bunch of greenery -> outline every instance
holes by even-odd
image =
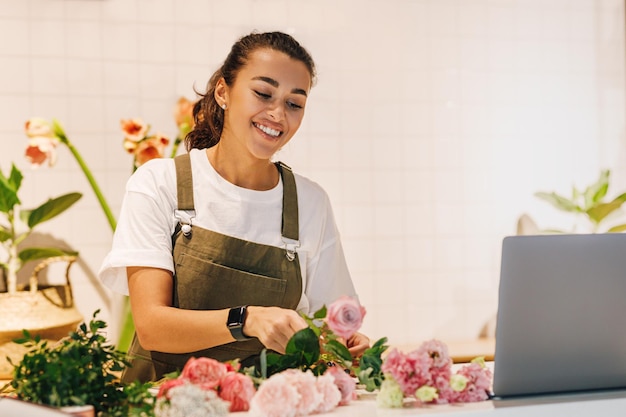
[[[574,186],[571,197],[566,197],[553,192],[536,192],[535,196],[546,201],[558,209],[564,211],[584,216],[591,224],[593,233],[600,232],[603,230],[601,227],[610,214],[615,213],[626,201],[626,193],[621,194],[611,200],[605,201],[609,187],[610,170],[602,170],[598,180],[587,187],[582,191]],[[626,224],[620,224],[611,227],[604,231],[609,232],[621,232],[626,230]],[[551,232],[563,232],[559,230],[548,230]]]
[[[340,366],[356,376],[365,389],[369,392],[379,389],[384,379],[382,371],[382,354],[388,347],[386,337],[381,338],[368,348],[360,358],[353,358],[346,346],[341,343],[323,319],[326,317],[327,309],[325,305],[311,317],[303,316],[309,326],[295,333],[288,342],[285,354],[281,355],[273,352],[262,351],[258,364],[244,371],[254,379],[262,380],[282,371],[293,368],[304,370],[311,370],[314,375],[322,375],[331,366]]]
[[[28,210],[20,209],[21,202],[18,193],[22,183],[23,176],[13,163],[9,176],[5,176],[0,170],[0,213],[4,214],[4,221],[0,221],[0,241],[3,245],[7,253],[6,259],[0,262],[0,266],[5,272],[6,285],[8,293],[15,293],[17,289],[17,283],[16,274],[26,262],[50,257],[66,255],[74,255],[78,253],[55,248],[45,248],[31,247],[18,251],[18,246],[33,230],[36,226],[57,216],[69,208],[83,196],[79,193],[69,193],[49,200],[34,209]]]
[[[24,331],[24,337],[14,341],[31,348],[18,365],[14,365],[13,378],[10,384],[18,398],[26,401],[58,407],[78,405],[93,405],[98,416],[125,417],[131,416],[154,417],[154,396],[148,391],[152,384],[135,383],[124,385],[119,381],[119,373],[128,364],[123,353],[106,343],[106,338],[101,331],[107,327],[104,321],[96,320],[98,309],[89,324],[82,323],[77,330],[54,345],[35,337]]]

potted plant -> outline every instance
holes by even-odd
[[[74,192],[50,199],[34,209],[20,209],[21,201],[18,195],[22,182],[23,176],[13,163],[10,173],[7,177],[0,169],[0,212],[5,216],[0,223],[0,239],[6,251],[5,259],[0,261],[0,265],[4,273],[5,284],[8,294],[15,294],[17,290],[17,273],[26,262],[64,255],[76,255],[76,252],[55,248],[46,248],[30,247],[18,251],[18,245],[28,237],[36,226],[53,218],[62,213],[69,208],[81,198],[82,194]]]
[[[609,187],[610,170],[603,170],[596,182],[590,185],[583,190],[573,187],[571,197],[563,196],[554,192],[536,192],[535,196],[549,203],[560,210],[578,215],[582,215],[591,225],[591,231],[594,233],[605,231],[606,232],[621,232],[626,230],[626,223],[621,223],[606,229],[602,227],[610,217],[610,215],[617,213],[626,200],[626,193],[623,193],[612,199],[606,200]],[[561,233],[561,230],[547,230],[551,232]]]
[[[96,415],[116,417],[139,416],[153,416],[154,397],[149,391],[151,384],[134,383],[123,386],[119,380],[119,373],[127,364],[124,353],[117,350],[107,342],[104,331],[107,326],[105,322],[95,319],[100,310],[96,310],[89,323],[83,323],[67,337],[53,344],[42,340],[37,336],[31,336],[27,330],[23,332],[24,336],[14,342],[27,346],[29,350],[19,363],[15,364],[11,381],[5,389],[11,387],[18,398],[26,401],[58,407],[85,406],[93,406]]]

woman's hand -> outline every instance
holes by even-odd
[[[370,341],[368,337],[363,334],[356,332],[347,340],[346,345],[349,351],[354,358],[361,357],[364,351],[370,347]]]
[[[243,332],[246,336],[253,337],[257,337],[264,346],[279,353],[284,354],[286,346],[290,338],[298,331],[307,327],[307,323],[296,311],[277,307],[271,307],[249,306],[247,310],[247,317],[244,325]]]

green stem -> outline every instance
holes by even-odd
[[[116,228],[116,220],[101,190],[86,163],[78,151],[69,140],[58,122],[53,121],[54,130],[60,141],[66,145],[75,158],[81,168],[92,188],[96,196],[113,232]]]
[[[170,158],[174,158],[177,154],[178,148],[182,140],[180,135],[178,136],[177,136],[173,144],[172,149],[170,156]]]

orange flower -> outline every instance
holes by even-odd
[[[127,150],[129,149],[131,143],[137,143],[144,139],[149,129],[148,125],[144,123],[142,119],[137,118],[133,119],[123,119],[120,121],[121,127],[125,135],[125,141],[124,145]]]
[[[51,124],[47,120],[39,118],[30,118],[25,124],[25,132],[28,137],[28,144],[25,153],[26,158],[31,164],[33,168],[37,168],[47,161],[49,166],[53,166],[56,161],[56,148],[59,143],[59,139],[55,134]]]
[[[179,128],[186,124],[190,130],[193,125],[193,109],[194,103],[184,97],[180,97],[177,102],[174,109],[174,118],[176,123]]]
[[[166,147],[169,143],[169,139],[163,135],[157,133],[157,135],[146,138],[139,142],[134,150],[135,158],[135,166],[138,167],[152,159],[158,158],[162,158]]]

